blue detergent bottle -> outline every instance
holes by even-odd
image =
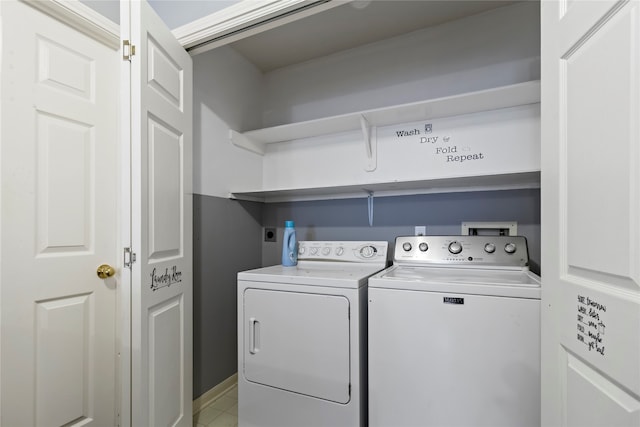
[[[289,221],[285,221],[285,227],[283,240],[282,259],[282,266],[296,266],[298,259],[298,252],[297,247],[296,232],[294,226],[294,221],[287,220]]]

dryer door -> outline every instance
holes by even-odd
[[[244,293],[244,343],[243,356],[245,377],[249,381],[338,403],[347,403],[350,399],[350,333],[349,300],[344,296],[256,289],[247,289]]]

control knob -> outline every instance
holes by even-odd
[[[512,254],[516,252],[516,245],[513,243],[507,243],[504,248],[505,252],[509,254]]]
[[[428,250],[428,244],[423,242],[419,244],[419,247],[420,251],[425,252]]]
[[[374,256],[377,252],[376,248],[372,246],[365,246],[360,249],[360,253],[363,258],[370,258]]]
[[[338,257],[339,256],[343,255],[344,251],[344,248],[341,246],[336,248],[335,253]]]
[[[331,249],[328,247],[324,247],[322,250],[322,255],[326,256],[330,254]]]
[[[298,250],[298,254],[300,255],[304,255],[305,251],[306,253],[306,248],[304,246],[300,246]]]
[[[496,248],[495,244],[491,243],[486,243],[484,247],[485,252],[490,253],[494,253],[496,249]]]
[[[409,242],[405,242],[402,246],[402,247],[405,252],[409,252],[412,248],[412,246]]]
[[[317,255],[318,249],[317,247],[311,247],[310,252],[311,255]]]
[[[453,242],[451,242],[448,247],[449,252],[453,254],[458,254],[461,252],[462,252],[463,247],[462,246],[459,242],[455,241]]]

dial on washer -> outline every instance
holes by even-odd
[[[451,242],[448,247],[449,252],[453,254],[457,254],[461,253],[463,248],[461,244],[459,242],[455,241],[453,242]]]
[[[516,245],[513,243],[507,243],[504,248],[505,252],[509,254],[512,254],[516,252]]]

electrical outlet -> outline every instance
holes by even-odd
[[[264,231],[264,241],[267,242],[276,242],[276,229],[274,228],[265,228]]]
[[[426,226],[415,226],[415,235],[418,236],[422,236],[426,235]]]

